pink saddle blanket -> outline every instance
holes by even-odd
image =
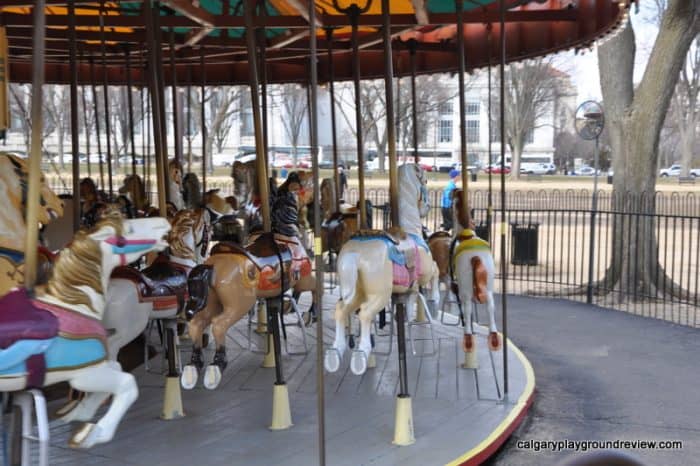
[[[54,315],[58,319],[59,325],[59,334],[81,338],[94,337],[104,339],[107,337],[107,333],[100,321],[77,312],[35,299],[32,301],[34,306],[47,311]]]
[[[417,245],[412,241],[412,246],[415,257],[414,267],[410,268],[404,265],[392,261],[393,280],[392,282],[394,286],[411,287],[413,283],[422,272],[420,257]]]

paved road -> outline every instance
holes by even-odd
[[[532,451],[519,448],[516,442],[530,440],[683,440],[683,450],[626,450],[649,465],[700,465],[700,330],[588,305],[561,300],[541,300],[519,297],[509,297],[509,336],[531,360],[536,376],[536,399],[527,419],[489,464],[496,465],[541,466],[555,464],[575,452]]]

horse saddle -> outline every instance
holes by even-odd
[[[366,229],[359,230],[351,236],[351,239],[359,240],[368,239],[383,239],[388,241],[396,245],[398,245],[402,239],[401,235],[396,232],[392,231],[392,232],[382,230]]]
[[[187,277],[189,272],[188,268],[172,262],[168,260],[167,256],[159,255],[152,265],[142,271],[129,267],[117,267],[113,272],[111,278],[116,279],[125,279],[133,282],[137,289],[139,297],[139,302],[152,302],[154,310],[169,309],[176,306],[180,308],[184,302],[187,291]]]
[[[46,370],[46,362],[43,354],[58,335],[59,327],[59,321],[52,313],[35,306],[33,301],[29,297],[24,288],[13,291],[0,298],[0,354],[0,372],[24,362],[27,368],[27,387],[42,387]]]

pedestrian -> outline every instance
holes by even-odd
[[[451,230],[453,226],[452,197],[453,191],[457,188],[456,183],[460,174],[460,170],[452,169],[449,173],[450,180],[445,188],[444,188],[442,197],[441,206],[443,220],[442,227],[445,230]]]
[[[345,172],[343,164],[338,167],[340,189],[339,189],[341,201],[345,200],[345,192],[347,188],[348,183],[347,176]]]

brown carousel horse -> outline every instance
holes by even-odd
[[[258,234],[246,248],[233,243],[220,243],[212,249],[211,254],[204,264],[193,269],[188,280],[189,301],[187,305],[187,315],[190,319],[189,334],[193,342],[192,360],[183,370],[181,382],[184,389],[193,389],[204,366],[202,358],[202,337],[204,329],[211,324],[216,346],[216,352],[212,363],[208,365],[204,374],[204,387],[214,389],[218,386],[227,363],[225,343],[227,330],[249,312],[259,298],[279,297],[290,287],[296,292],[311,291],[315,288],[315,278],[310,260],[298,237],[298,223],[299,205],[309,204],[313,191],[306,187],[308,175],[292,173],[280,188],[272,207],[273,233]]]
[[[336,211],[336,197],[335,184],[333,178],[326,178],[322,180],[320,189],[321,193],[321,209],[323,213],[323,218],[321,227],[322,251],[338,254],[343,244],[349,240],[351,236],[359,230],[359,209],[347,203],[341,203],[339,211]]]
[[[24,245],[27,232],[27,227],[25,223],[26,201],[28,186],[28,167],[26,161],[13,155],[7,154],[0,154],[0,195],[4,199],[5,205],[0,211],[0,296],[4,295],[11,289],[22,284],[24,277]],[[45,225],[63,215],[63,202],[48,186],[45,179],[42,175],[41,180],[40,196],[39,223]],[[40,264],[50,260],[51,253],[40,251]]]

